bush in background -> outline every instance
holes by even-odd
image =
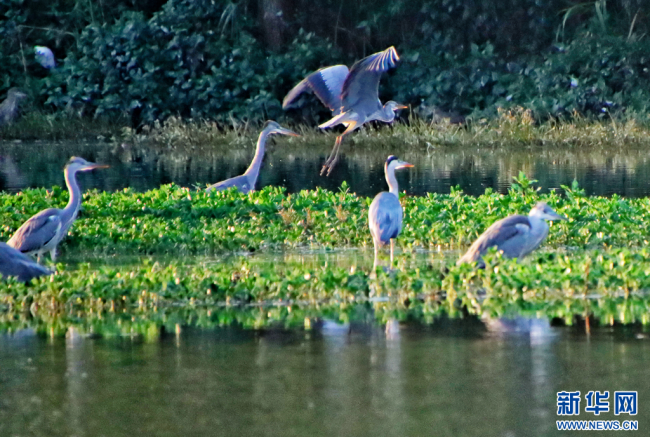
[[[520,106],[531,110],[536,118],[569,117],[574,113],[606,117],[624,112],[645,113],[649,94],[648,68],[650,44],[646,36],[650,6],[641,0],[598,1],[590,3],[560,0],[544,2],[533,0],[361,0],[343,7],[341,1],[271,0],[212,1],[206,0],[153,0],[138,2],[127,0],[106,0],[100,3],[57,0],[53,2],[10,0],[0,5],[0,95],[13,85],[29,90],[33,108],[67,112],[93,118],[130,118],[133,125],[149,124],[172,116],[213,119],[223,123],[290,117],[311,122],[330,116],[314,98],[300,98],[294,111],[282,112],[280,105],[284,94],[308,73],[320,67],[359,58],[395,44],[404,62],[382,82],[381,95],[410,104],[424,118],[453,114],[476,117],[493,117],[499,109]],[[54,49],[59,66],[49,73],[34,62],[33,45],[46,45]]]

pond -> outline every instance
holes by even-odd
[[[427,296],[417,296],[418,302],[372,300],[372,296],[341,293],[330,302],[253,302],[249,306],[196,304],[191,301],[141,310],[137,305],[115,311],[64,309],[58,315],[44,307],[0,307],[0,435],[118,436],[123,435],[330,435],[557,436],[556,420],[637,420],[642,431],[648,422],[644,400],[650,398],[650,383],[645,375],[650,351],[646,306],[647,294],[636,294],[628,307],[625,294],[608,300],[598,295],[582,297],[605,322],[622,313],[626,324],[603,328],[593,316],[590,328],[571,308],[573,297],[551,303],[556,319],[497,318],[518,308],[529,316],[536,311],[530,302],[493,299],[480,317]],[[640,147],[591,149],[529,146],[493,149],[452,148],[439,146],[391,151],[417,166],[399,174],[400,189],[412,195],[447,193],[457,184],[468,194],[479,195],[487,188],[504,193],[521,170],[546,191],[577,181],[588,195],[650,196],[650,152]],[[112,166],[108,169],[79,176],[83,188],[113,191],[129,187],[142,192],[171,182],[194,189],[241,173],[248,166],[255,142],[246,138],[229,147],[172,148],[110,143],[0,142],[0,190],[15,192],[27,187],[63,185],[62,167],[72,154]],[[60,259],[67,271],[173,263],[202,268],[217,264],[234,269],[264,272],[313,269],[369,270],[372,263],[372,248],[351,247],[333,250],[320,249],[189,257],[131,255],[103,257],[81,251],[63,250]],[[356,149],[350,145],[330,178],[318,174],[330,146],[316,145],[312,150],[277,145],[268,152],[257,188],[277,184],[292,192],[320,187],[336,191],[345,180],[352,191],[367,197],[385,189],[383,166],[388,151],[381,147]],[[399,269],[444,271],[460,254],[456,249],[399,251]],[[579,390],[583,398],[579,416],[557,416],[557,392]],[[614,391],[638,391],[639,415],[613,415]],[[609,391],[611,410],[598,416],[585,412],[585,395],[592,390]],[[548,250],[550,262],[571,249]]]
[[[367,197],[386,189],[382,165],[390,153],[415,164],[415,168],[399,173],[400,190],[412,195],[422,195],[428,192],[448,193],[451,187],[458,186],[468,194],[480,195],[488,188],[504,193],[520,171],[537,180],[543,190],[557,189],[576,180],[588,195],[621,195],[629,197],[650,196],[650,150],[641,146],[580,148],[518,145],[504,148],[428,147],[405,147],[401,150],[388,150],[380,144],[355,148],[352,142],[344,144],[342,158],[330,177],[319,176],[319,171],[331,147],[324,141],[307,147],[288,146],[277,142],[267,153],[256,188],[272,185],[283,186],[290,192],[321,187],[336,191],[345,180],[353,192]],[[244,138],[232,144],[225,144],[220,147],[201,147],[171,148],[98,142],[92,143],[0,142],[0,190],[16,191],[28,187],[64,186],[62,169],[70,156],[77,155],[89,160],[111,165],[110,169],[90,173],[79,177],[83,187],[111,191],[131,187],[139,191],[146,191],[172,182],[185,187],[202,187],[242,173],[248,166],[254,151],[254,139]]]
[[[347,326],[322,321],[309,330],[283,330],[201,329],[189,327],[144,341],[140,338],[85,339],[71,328],[65,338],[43,338],[28,330],[0,336],[0,435],[23,436],[29,435],[104,436],[139,435],[176,436],[201,435],[240,435],[293,436],[315,435],[466,436],[557,436],[557,391],[610,391],[638,390],[639,415],[613,415],[613,409],[598,416],[584,412],[567,418],[585,420],[639,420],[639,430],[648,424],[648,410],[642,402],[650,398],[650,383],[646,377],[650,348],[647,334],[634,327],[593,329],[588,337],[580,327],[552,327],[547,320],[482,320],[471,317],[456,320],[440,318],[430,325],[392,323],[388,328],[372,323],[357,322]]]

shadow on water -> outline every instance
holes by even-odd
[[[506,192],[513,179],[521,170],[530,178],[537,179],[544,190],[559,189],[561,185],[570,185],[575,178],[588,195],[620,195],[632,197],[650,196],[650,186],[646,182],[650,177],[650,151],[640,148],[601,147],[590,149],[565,147],[511,147],[494,149],[452,148],[446,147],[397,150],[392,152],[415,164],[415,168],[398,175],[401,190],[414,195],[422,195],[428,192],[447,193],[457,185],[468,194],[479,195],[489,188],[499,192]],[[242,173],[248,166],[254,151],[254,140],[242,140],[236,144],[216,150],[206,147],[171,148],[97,143],[28,143],[0,142],[0,190],[16,191],[28,187],[50,187],[54,185],[64,185],[62,167],[71,155],[80,155],[90,160],[112,165],[110,169],[80,176],[83,187],[111,191],[130,187],[141,192],[172,182],[187,187],[204,186]],[[350,142],[331,177],[321,177],[318,173],[330,147],[319,145],[310,149],[272,145],[267,153],[257,188],[269,185],[285,186],[290,193],[320,187],[336,191],[346,180],[352,192],[369,197],[385,189],[383,166],[387,153],[384,148],[358,147]]]
[[[269,436],[340,435],[373,435],[500,436],[557,436],[557,392],[603,390],[637,390],[640,402],[650,397],[650,384],[646,377],[646,364],[650,354],[650,343],[634,338],[635,327],[622,329],[598,328],[589,336],[572,327],[553,327],[545,321],[489,323],[471,317],[460,319],[438,318],[433,325],[396,324],[387,332],[384,326],[360,322],[338,327],[316,325],[310,330],[280,330],[249,331],[236,328],[207,329],[187,328],[146,341],[140,338],[97,339],[82,337],[70,330],[65,338],[46,339],[27,330],[11,335],[0,335],[0,435],[154,435],[175,436],[198,435],[265,435]],[[638,416],[614,416],[613,409],[598,416],[584,412],[584,398],[580,415],[569,418],[584,420],[639,420],[641,427],[648,422],[648,410],[640,405]],[[534,332],[520,326],[536,326]]]

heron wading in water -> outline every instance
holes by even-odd
[[[96,164],[79,157],[72,157],[64,169],[65,180],[70,196],[67,206],[63,209],[51,208],[42,211],[31,217],[16,231],[7,244],[21,252],[29,255],[36,254],[40,264],[42,254],[49,251],[53,262],[56,257],[56,248],[60,241],[66,236],[69,229],[78,215],[82,199],[82,194],[76,179],[77,172],[83,172],[107,167],[109,166]]]
[[[544,202],[538,202],[531,210],[528,216],[518,215],[513,215],[495,222],[476,240],[465,254],[458,260],[457,264],[478,262],[479,269],[486,267],[481,257],[489,248],[494,246],[508,258],[522,258],[537,248],[548,235],[549,227],[547,221],[566,220],[564,216],[558,214]]]
[[[19,105],[22,100],[28,96],[17,88],[12,88],[8,90],[6,99],[0,104],[0,127],[12,123],[18,115]]]
[[[365,123],[374,120],[390,123],[395,120],[395,111],[408,107],[390,100],[383,106],[378,97],[378,88],[382,73],[396,66],[399,57],[394,47],[390,47],[386,50],[371,55],[356,62],[350,69],[344,65],[337,65],[323,68],[309,75],[299,83],[288,93],[283,101],[283,108],[286,109],[302,92],[310,90],[314,92],[321,102],[332,111],[334,118],[318,126],[322,129],[329,128],[339,124],[346,125],[346,130],[336,138],[335,146],[325,163],[321,171],[321,175],[325,173],[330,174],[338,160],[339,149],[344,136],[359,128]]]
[[[284,128],[274,121],[268,121],[259,136],[254,157],[248,169],[241,175],[214,184],[207,187],[206,191],[217,190],[224,190],[235,186],[239,192],[246,193],[254,191],[256,182],[258,178],[265,152],[265,146],[268,137],[273,134],[279,134],[293,136],[298,136],[300,135],[288,129]]]
[[[402,230],[403,212],[399,199],[398,184],[395,175],[395,171],[400,169],[414,167],[410,163],[400,160],[391,154],[385,162],[385,175],[389,188],[389,192],[382,192],[376,195],[371,204],[369,210],[369,226],[374,245],[374,261],[373,270],[377,268],[378,262],[379,249],[390,241],[390,261],[392,267],[394,255],[394,246],[395,240]]]
[[[27,282],[36,277],[53,274],[50,270],[35,262],[28,256],[10,246],[4,243],[0,242],[0,273],[4,278],[12,276],[23,282]]]

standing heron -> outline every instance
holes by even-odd
[[[4,243],[0,242],[0,273],[3,277],[16,276],[20,282],[27,282],[36,277],[53,274],[46,268],[35,262],[28,256],[10,246]]]
[[[531,210],[528,216],[518,215],[513,215],[495,222],[476,240],[465,254],[458,260],[457,264],[478,262],[479,269],[486,267],[481,257],[490,247],[495,246],[508,258],[522,258],[537,248],[549,233],[549,227],[546,221],[567,220],[564,216],[558,214],[544,202],[539,202]]]
[[[22,100],[28,96],[17,88],[12,88],[8,90],[6,99],[0,104],[0,126],[11,124],[18,114],[19,105]]]
[[[389,100],[384,106],[378,98],[378,89],[381,75],[398,64],[399,56],[393,46],[385,50],[371,55],[356,62],[350,69],[344,65],[337,65],[324,68],[312,73],[295,86],[286,96],[283,102],[283,108],[287,108],[303,91],[312,90],[323,104],[331,110],[334,116],[332,119],[320,125],[319,128],[324,129],[343,123],[347,129],[336,138],[335,146],[325,163],[321,171],[321,175],[327,170],[328,176],[331,172],[338,160],[339,149],[344,136],[361,127],[364,123],[375,120],[391,123],[395,118],[395,110],[406,108],[406,106]]]
[[[238,191],[245,194],[254,191],[256,183],[265,152],[265,145],[268,137],[273,134],[278,134],[294,136],[299,136],[298,134],[288,129],[281,127],[276,121],[268,121],[259,136],[256,148],[256,153],[250,165],[243,175],[237,176],[214,184],[207,187],[206,191],[218,190],[217,191],[225,190],[231,187],[236,187]]]
[[[400,160],[392,155],[387,158],[385,165],[385,175],[389,188],[389,192],[382,192],[376,195],[369,208],[369,226],[374,245],[374,262],[373,269],[377,268],[378,256],[380,247],[386,244],[390,241],[390,255],[391,267],[393,262],[395,238],[400,234],[402,228],[403,212],[399,199],[398,184],[395,175],[395,171],[400,169],[414,167],[410,163]]]
[[[80,208],[82,198],[82,194],[76,179],[77,172],[82,172],[109,167],[105,165],[100,165],[89,162],[79,157],[72,157],[64,169],[65,179],[70,195],[68,205],[64,209],[51,208],[44,210],[31,217],[16,231],[7,244],[25,254],[36,254],[39,263],[41,260],[42,254],[49,251],[53,262],[56,257],[56,247],[65,236],[76,218]]]

